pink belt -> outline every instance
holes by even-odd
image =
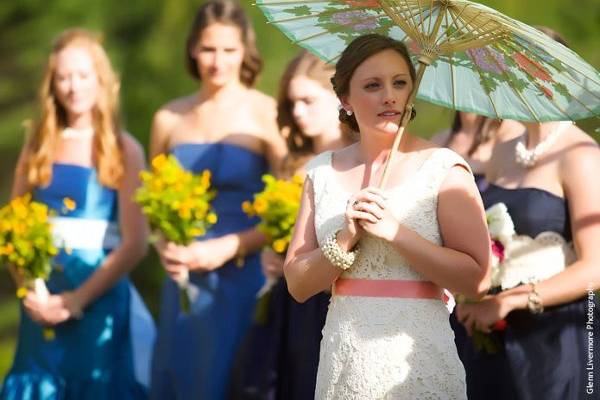
[[[334,294],[344,296],[375,297],[413,298],[434,299],[443,299],[443,292],[435,283],[428,281],[388,280],[354,279],[348,279],[340,278],[335,281],[334,286]]]

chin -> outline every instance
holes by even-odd
[[[232,81],[232,78],[228,76],[220,76],[216,77],[212,77],[204,81],[214,87],[221,87],[225,86]]]
[[[303,135],[309,138],[313,138],[317,137],[321,135],[321,131],[319,130],[307,128],[301,128],[302,132]]]
[[[394,135],[398,132],[399,128],[399,125],[394,123],[387,123],[387,124],[383,126],[379,126],[378,129],[382,134],[387,135]]]
[[[78,115],[82,115],[92,111],[94,104],[77,104],[73,105],[66,105],[65,110],[70,114]]]

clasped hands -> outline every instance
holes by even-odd
[[[395,217],[389,204],[387,195],[381,189],[373,187],[367,187],[350,197],[346,206],[344,227],[337,237],[339,245],[344,249],[348,251],[354,247],[364,232],[365,232],[375,237],[383,239],[389,242],[393,241],[402,226],[399,221]]]
[[[168,242],[161,238],[157,242],[155,246],[160,256],[163,265],[167,274],[173,279],[177,281],[188,271],[207,272],[212,271],[220,267],[228,261],[225,250],[221,248],[220,239],[211,239],[203,241],[196,241],[188,245],[178,245],[172,242]]]
[[[33,291],[29,290],[23,300],[23,305],[25,311],[33,321],[43,326],[54,326],[73,318],[79,319],[83,316],[82,311],[81,302],[76,291],[66,291],[59,294],[49,294],[46,298],[42,298]]]

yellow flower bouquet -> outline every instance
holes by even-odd
[[[205,234],[210,227],[217,222],[217,216],[211,207],[210,203],[216,195],[216,191],[210,189],[211,177],[210,171],[206,170],[197,175],[183,169],[174,156],[161,154],[154,158],[151,163],[152,171],[141,171],[140,176],[142,184],[137,190],[133,198],[142,208],[142,212],[147,216],[152,232],[159,232],[168,241],[181,245],[188,245],[196,238]],[[180,298],[181,310],[185,313],[189,312],[190,300],[189,275],[185,274],[177,283],[180,289]]]
[[[264,175],[263,179],[265,186],[263,191],[255,194],[253,202],[247,201],[242,204],[242,208],[245,213],[252,217],[257,215],[260,219],[257,229],[266,235],[270,247],[278,254],[285,254],[291,238],[292,232],[300,205],[301,196],[303,187],[303,179],[299,176],[295,176],[290,180],[277,179],[271,175]]]
[[[266,236],[268,245],[277,254],[284,255],[287,251],[299,209],[303,187],[303,180],[300,176],[296,175],[289,180],[279,179],[267,174],[262,177],[265,184],[264,190],[255,194],[252,202],[247,201],[242,204],[243,211],[250,217],[256,216],[261,220],[256,228]],[[257,305],[255,319],[260,322],[265,320],[270,294],[270,290],[276,282],[276,279],[269,278],[256,295],[261,299]]]
[[[24,298],[28,289],[33,289],[41,302],[48,298],[49,293],[45,283],[52,269],[52,260],[59,250],[54,246],[49,217],[53,214],[46,205],[32,200],[30,193],[14,198],[11,202],[0,209],[0,262],[7,265],[18,284],[17,297]],[[44,330],[44,336],[48,339],[54,338],[54,331],[49,328]]]

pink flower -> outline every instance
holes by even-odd
[[[504,331],[507,327],[507,321],[504,319],[502,319],[493,324],[492,329],[494,331]]]
[[[493,256],[497,257],[498,258],[500,263],[504,261],[504,257],[505,250],[504,246],[500,241],[491,239],[491,248]]]
[[[497,74],[501,74],[509,69],[505,63],[504,54],[503,54],[489,47],[485,48],[476,48],[468,49],[466,52],[473,62],[476,65],[484,71],[485,71]]]
[[[545,96],[549,99],[552,100],[553,98],[553,94],[551,90],[552,89],[546,88],[548,87],[542,86],[540,84],[540,89]]]
[[[353,10],[351,11],[337,12],[331,16],[331,21],[337,24],[345,26],[353,29],[357,31],[361,31],[375,29],[378,27],[377,21],[370,15],[366,12],[361,10]]]
[[[553,80],[549,73],[542,65],[520,53],[514,53],[512,56],[513,60],[517,63],[520,69],[524,71],[528,74],[543,81],[549,82]]]

